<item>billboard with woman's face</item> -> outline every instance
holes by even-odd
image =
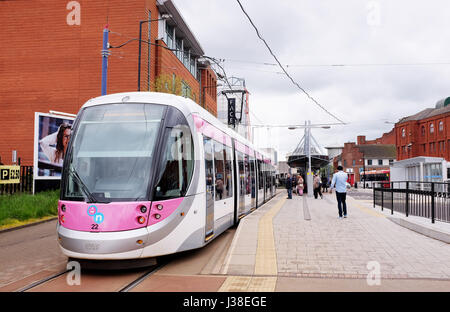
[[[34,179],[60,179],[61,175],[64,158],[71,135],[74,118],[68,117],[56,116],[51,114],[35,113],[34,167]]]

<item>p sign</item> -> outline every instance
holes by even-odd
[[[20,183],[20,166],[0,166],[0,184],[16,184]]]
[[[66,18],[66,21],[69,26],[78,25],[82,24],[81,23],[81,6],[79,2],[77,1],[71,1],[67,3],[66,8],[67,10],[71,10],[68,14]]]

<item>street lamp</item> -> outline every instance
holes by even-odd
[[[156,21],[164,20],[172,17],[172,15],[170,14],[162,14],[160,19],[148,20],[139,21],[139,44],[138,65],[138,91],[140,91],[140,86],[141,66],[141,54],[142,28],[142,24],[147,23],[149,23],[149,38],[149,42],[151,42],[151,25],[150,23]],[[149,56],[148,71],[149,76],[150,74],[150,46],[149,48]],[[151,17],[151,13],[149,10],[149,14]]]

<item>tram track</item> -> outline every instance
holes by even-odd
[[[161,263],[163,264],[156,265],[153,267],[148,271],[130,283],[118,291],[119,292],[128,292],[136,287],[149,277],[155,273],[165,265],[165,263]]]
[[[130,291],[139,285],[163,267],[170,261],[166,259],[159,263],[148,267],[139,274],[128,273],[128,270],[116,270],[112,271],[108,270],[87,270],[84,276],[88,279],[88,285],[84,283],[83,275],[81,276],[82,282],[78,289],[74,289],[74,291],[89,291],[91,285],[93,280],[100,280],[106,276],[107,276],[113,279],[119,278],[120,279],[124,279],[123,285],[115,289],[108,289],[108,284],[102,291],[111,292],[126,292]],[[75,270],[75,267],[69,269],[60,271],[33,282],[13,291],[16,292],[41,291],[54,291],[55,283],[59,285],[66,284],[62,280],[58,281],[63,276]],[[109,271],[111,273],[105,273]],[[54,282],[52,286],[52,282]]]
[[[49,276],[38,281],[32,283],[15,291],[16,292],[25,292],[43,284],[55,279],[72,271],[75,268],[72,268]]]

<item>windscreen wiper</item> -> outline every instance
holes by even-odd
[[[81,189],[88,199],[88,203],[94,203],[99,202],[96,198],[88,189],[81,179],[78,173],[74,170],[72,166],[71,166],[69,170],[69,172],[76,181],[76,182],[80,187]]]

